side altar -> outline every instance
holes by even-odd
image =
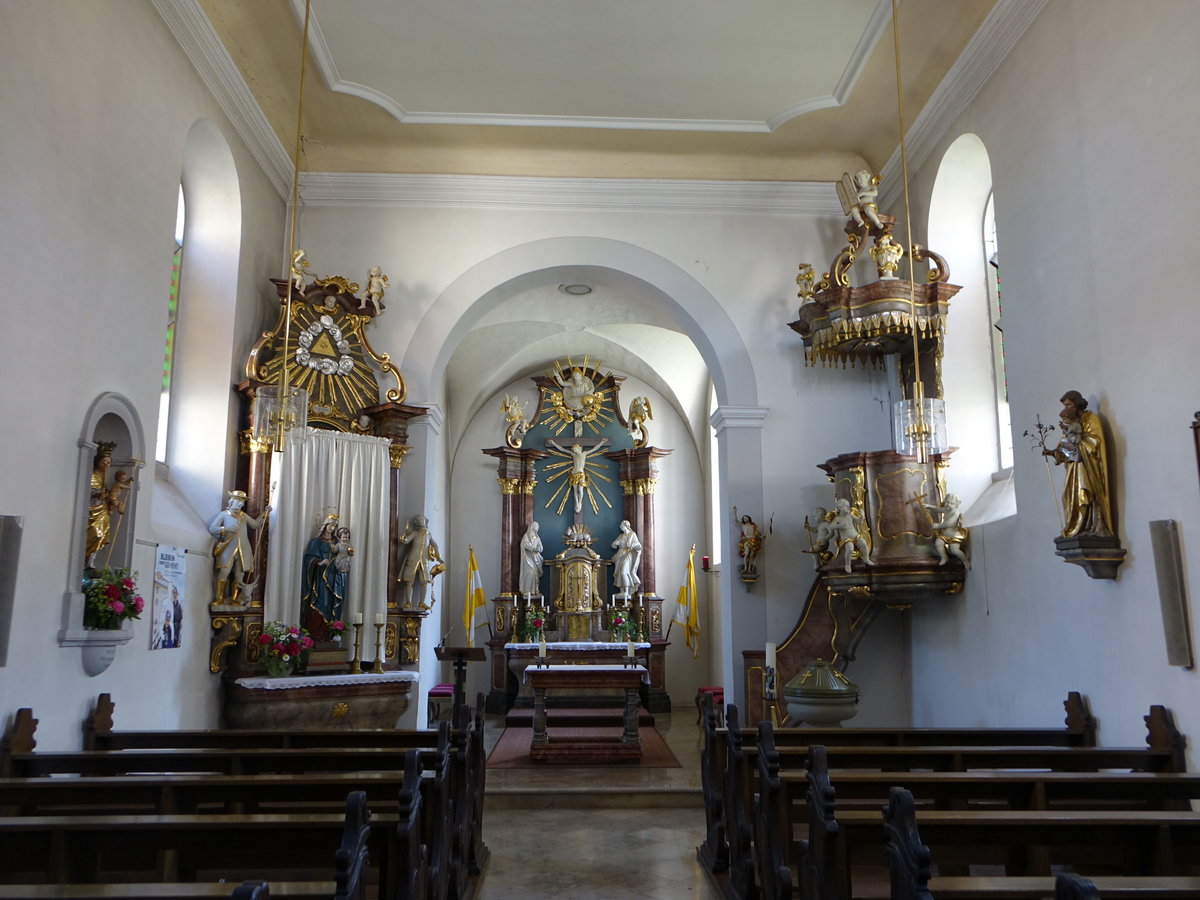
[[[659,477],[657,462],[672,451],[649,446],[650,400],[635,396],[624,413],[618,396],[623,377],[602,370],[586,358],[579,364],[568,358],[533,380],[540,396],[533,416],[527,419],[520,398],[506,396],[502,409],[508,423],[505,446],[481,451],[496,460],[501,498],[500,594],[491,600],[490,683],[486,710],[496,712],[533,704],[528,686],[522,687],[525,670],[540,654],[556,665],[611,665],[625,662],[631,644],[648,674],[640,696],[650,713],[671,710],[666,687],[666,641],[663,631],[663,598],[656,594],[654,491]],[[577,706],[614,705],[613,692],[587,689],[569,699]]]

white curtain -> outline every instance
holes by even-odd
[[[353,552],[342,619],[350,623],[358,612],[368,624],[385,611],[389,537],[390,479],[389,439],[341,433],[309,428],[307,440],[302,449],[293,444],[286,452],[273,456],[271,496],[273,505],[263,620],[297,624],[301,623],[302,561],[306,543],[317,534],[327,515],[336,512],[339,524],[350,527]]]

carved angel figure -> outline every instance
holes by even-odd
[[[290,277],[295,291],[300,294],[304,294],[304,282],[306,275],[305,270],[310,269],[310,264],[303,249],[297,249],[294,253],[292,262],[290,268]]]
[[[366,286],[358,308],[362,310],[367,308],[368,302],[373,307],[376,315],[380,314],[384,308],[382,301],[385,290],[389,285],[388,277],[382,273],[381,269],[378,265],[370,267],[366,281]]]
[[[517,449],[522,446],[523,439],[528,429],[530,424],[525,414],[525,406],[514,396],[506,395],[502,402],[501,410],[508,424],[505,436],[506,443],[510,448]]]
[[[653,418],[652,411],[649,399],[644,396],[637,396],[631,402],[628,418],[628,429],[635,447],[644,447],[648,442],[648,430],[644,422]]]

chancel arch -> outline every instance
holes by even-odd
[[[709,521],[714,506],[729,497],[762,497],[762,478],[757,436],[765,410],[760,410],[754,371],[741,336],[718,300],[688,273],[658,254],[625,242],[602,238],[566,237],[531,242],[505,250],[472,266],[442,292],[417,328],[403,364],[413,397],[437,397],[449,410],[461,403],[477,412],[448,426],[446,451],[453,473],[452,518],[466,513],[460,506],[460,466],[475,467],[487,462],[472,459],[479,449],[472,443],[470,422],[494,417],[493,447],[503,434],[497,399],[516,374],[541,370],[562,353],[601,359],[605,368],[626,372],[660,391],[688,427],[686,451],[693,459],[707,460],[709,384],[721,404],[729,410],[756,410],[754,452],[746,453],[747,427],[729,428],[723,416],[717,431],[718,443],[736,439],[740,445],[721,455],[720,496],[712,494],[707,478],[698,478],[692,489],[705,499],[699,522]],[[637,302],[608,322],[603,304],[597,306],[595,320],[578,327],[562,326],[549,302],[536,322],[504,322],[489,317],[497,309],[526,293],[549,290],[569,281],[598,284],[601,290],[635,298]],[[727,636],[719,647],[706,642],[711,679],[721,672],[731,685],[736,679],[729,649],[739,638],[733,631],[752,633],[763,628],[752,613],[731,621],[732,593],[729,580],[723,580],[713,599],[712,633]],[[686,344],[701,373],[695,391],[676,392],[668,361],[655,362],[654,346],[641,346],[625,325],[649,325]],[[660,594],[675,593],[686,557],[686,546],[679,553],[659,553]],[[495,539],[456,528],[450,552],[464,558],[468,541],[479,554],[481,542]],[[446,596],[462,596],[462,565],[452,568]],[[438,487],[431,483],[416,498],[410,485],[408,503],[436,502]],[[723,541],[729,541],[727,517],[721,516]],[[707,532],[701,523],[694,540],[702,544]],[[458,354],[479,341],[480,352]],[[564,295],[556,303],[578,302]]]

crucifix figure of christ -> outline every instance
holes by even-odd
[[[556,514],[561,514],[569,496],[573,498],[574,520],[575,524],[582,524],[583,500],[585,492],[594,514],[599,513],[596,495],[611,509],[612,505],[593,479],[598,479],[611,484],[611,479],[602,473],[603,465],[590,459],[610,445],[607,438],[593,439],[573,437],[569,447],[563,447],[553,439],[547,439],[546,444],[560,460],[546,464],[546,471],[551,473],[546,480],[548,484],[558,479],[563,479],[547,503],[546,509],[558,499]]]

